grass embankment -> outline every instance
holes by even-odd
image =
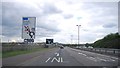
[[[42,51],[52,49],[50,48],[36,48],[38,49],[26,50],[19,50],[15,51],[3,52],[2,54],[2,58],[5,58],[18,55],[30,53],[38,51]]]

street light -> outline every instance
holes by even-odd
[[[75,25],[78,26],[78,46],[79,44],[79,27],[82,25]]]

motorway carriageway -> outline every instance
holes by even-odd
[[[67,47],[64,47],[64,49],[57,48],[53,48],[50,50],[39,52],[40,51],[28,54],[25,54],[12,57],[4,58],[3,60],[3,64],[1,65],[6,66],[118,66],[119,59],[116,57],[105,55],[100,54],[86,51],[79,50]]]

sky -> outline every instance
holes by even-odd
[[[79,36],[80,40],[79,42],[83,44],[84,43],[93,43],[97,40],[102,38],[107,35],[111,33],[115,33],[118,32],[118,2],[112,1],[114,0],[105,1],[105,0],[100,2],[84,0],[84,2],[79,0],[14,0],[8,1],[10,0],[5,0],[0,3],[2,7],[0,10],[2,10],[0,14],[2,17],[2,24],[0,24],[1,27],[2,25],[2,30],[0,30],[2,32],[0,35],[2,38],[2,42],[21,42],[24,40],[21,38],[22,32],[22,17],[36,17],[36,35],[35,42],[45,42],[47,37],[47,39],[54,39],[54,43],[55,42],[70,44],[77,43],[78,41],[78,27],[75,25],[81,25],[79,29]],[[117,1],[119,0],[115,0]]]

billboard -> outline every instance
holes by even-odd
[[[53,39],[46,39],[46,44],[53,44]]]
[[[36,17],[23,17],[22,20],[22,39],[35,39],[35,29],[36,21]]]

